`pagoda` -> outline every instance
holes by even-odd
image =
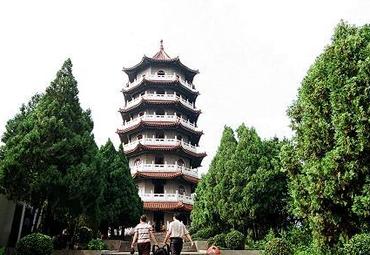
[[[199,141],[203,133],[197,126],[197,121],[201,111],[196,107],[195,102],[199,93],[193,83],[194,76],[200,71],[191,69],[181,63],[179,57],[171,58],[165,51],[161,40],[159,51],[151,58],[146,56],[135,66],[122,69],[128,75],[128,81],[122,90],[124,98],[124,107],[119,109],[123,122],[123,126],[117,130],[125,153],[128,158],[131,173],[138,187],[139,194],[144,204],[144,211],[156,231],[164,231],[172,219],[174,212],[181,212],[184,216],[183,220],[185,224],[189,223],[190,215],[193,205],[195,188],[199,180],[197,169],[206,155],[199,147]]]

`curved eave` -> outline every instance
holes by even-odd
[[[162,100],[142,99],[140,102],[140,103],[134,105],[128,108],[120,108],[119,111],[122,115],[123,114],[127,113],[145,104],[158,105],[167,105],[174,104],[180,107],[185,110],[193,113],[197,117],[201,114],[201,110],[199,109],[193,109],[188,107],[184,105],[180,102],[176,100]]]
[[[189,212],[192,210],[193,206],[189,204],[186,204],[182,202],[143,202],[144,210],[153,211],[185,211]]]
[[[184,148],[180,145],[171,146],[157,145],[143,145],[139,143],[136,147],[129,151],[125,151],[124,153],[128,156],[134,156],[142,154],[149,151],[164,151],[176,153],[180,153],[194,160],[195,165],[194,163],[193,167],[199,167],[203,158],[207,156],[206,152],[202,153],[195,153]]]
[[[133,178],[152,179],[164,179],[166,180],[179,178],[187,182],[189,182],[193,184],[197,184],[198,183],[200,179],[180,172],[136,172],[133,176]]]
[[[123,89],[121,90],[124,95],[131,95],[139,92],[143,88],[142,86],[150,85],[148,86],[155,85],[174,86],[179,86],[178,88],[187,92],[193,96],[191,97],[195,100],[198,95],[200,95],[199,91],[195,91],[185,86],[181,85],[179,81],[177,80],[168,81],[150,80],[144,78],[139,84],[133,87],[127,89]]]
[[[195,70],[190,68],[185,65],[180,61],[179,57],[167,59],[157,59],[148,57],[144,55],[140,62],[137,64],[131,67],[123,67],[122,71],[123,70],[129,77],[131,81],[135,75],[136,74],[141,70],[145,68],[147,65],[154,64],[173,64],[177,66],[178,68],[182,69],[188,73],[189,75],[189,80],[192,81],[195,75],[199,73],[199,70]]]
[[[149,121],[142,120],[138,123],[128,128],[124,129],[117,129],[117,134],[122,135],[128,135],[136,130],[140,128],[161,128],[159,129],[166,128],[181,128],[186,132],[196,136],[196,143],[199,142],[200,137],[203,135],[203,131],[196,131],[186,126],[180,121],[173,122],[169,122]]]

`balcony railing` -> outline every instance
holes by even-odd
[[[127,129],[140,123],[140,121],[151,121],[155,122],[156,121],[161,122],[159,121],[166,122],[180,122],[185,126],[195,131],[196,131],[200,132],[201,130],[193,123],[178,116],[174,115],[156,115],[146,114],[125,122],[122,129]]]
[[[194,168],[189,168],[176,164],[149,164],[141,163],[141,164],[131,167],[131,173],[134,174],[137,172],[180,172],[187,175],[194,177],[198,177],[198,169]]]
[[[139,193],[139,195],[143,202],[182,202],[184,203],[193,205],[194,201],[194,195],[182,195],[178,193],[173,193],[175,194],[169,193],[162,194],[150,193]]]
[[[123,144],[124,152],[129,151],[135,149],[136,146],[140,144],[144,145],[165,146],[176,146],[180,145],[185,149],[192,152],[197,153],[202,153],[204,152],[200,152],[200,148],[189,143],[187,143],[182,140],[173,139],[169,138],[143,138],[127,144]]]
[[[127,83],[123,90],[126,91],[135,87],[139,85],[143,80],[144,79],[151,81],[174,81],[179,80],[180,84],[185,87],[195,92],[197,92],[197,91],[194,86],[194,85],[186,81],[180,77],[175,73],[171,75],[165,75],[149,74],[145,74],[142,76],[136,79],[132,82],[131,83],[129,82]]]
[[[153,94],[145,93],[145,94],[138,97],[130,101],[127,101],[125,108],[130,108],[140,103],[143,99],[146,100],[157,100],[162,101],[160,100],[167,101],[178,101],[180,102],[185,106],[193,110],[195,110],[196,109],[195,104],[188,101],[181,97],[174,94]]]

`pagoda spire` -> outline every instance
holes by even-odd
[[[161,60],[169,60],[172,58],[164,51],[163,40],[162,38],[160,41],[160,49],[153,57],[154,59]]]

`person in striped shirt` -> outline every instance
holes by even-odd
[[[147,223],[147,219],[146,215],[142,215],[140,218],[140,222],[135,228],[134,233],[135,233],[132,241],[131,248],[133,249],[137,241],[137,246],[139,255],[150,255],[151,243],[151,239],[153,240],[156,245],[158,245],[158,243],[153,233],[153,229],[151,225]]]

